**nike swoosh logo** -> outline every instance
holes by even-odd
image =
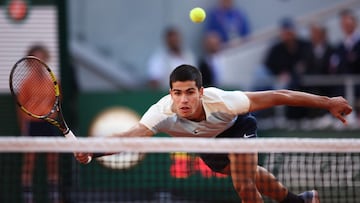
[[[242,137],[246,138],[250,138],[255,136],[255,134],[249,134],[251,135],[244,134],[244,136]]]

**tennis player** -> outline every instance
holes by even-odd
[[[198,69],[190,65],[180,65],[170,74],[170,94],[165,96],[149,108],[136,126],[125,132],[114,136],[151,136],[161,131],[175,137],[196,137],[219,138],[257,138],[257,123],[254,117],[248,113],[280,105],[299,106],[326,109],[346,125],[346,117],[353,109],[343,97],[329,97],[288,90],[277,90],[253,92],[227,91],[212,87],[203,89],[201,74]],[[282,203],[319,203],[317,191],[313,190],[297,195],[290,192],[270,173],[264,168],[258,165],[258,155],[251,154],[201,154],[201,159],[214,171],[231,175],[234,187],[244,203],[258,203],[263,202],[261,194],[265,195]],[[75,156],[79,162],[86,164],[88,153],[76,153]]]

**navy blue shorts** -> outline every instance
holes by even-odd
[[[257,122],[254,116],[253,116],[249,114],[244,114],[246,115],[239,115],[237,119],[234,124],[230,128],[219,134],[216,138],[256,138],[257,136]],[[224,168],[228,165],[229,165],[230,161],[228,157],[228,154],[216,154],[212,153],[208,154],[201,154],[203,153],[199,154],[199,155],[203,161],[207,164],[212,171],[217,172],[222,172]]]

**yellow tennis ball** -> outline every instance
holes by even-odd
[[[191,10],[189,15],[192,22],[196,23],[200,23],[204,21],[206,17],[206,13],[202,8],[198,7],[196,7]]]

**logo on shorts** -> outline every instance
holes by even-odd
[[[246,138],[256,137],[255,136],[255,134],[249,134],[249,135],[245,133],[243,137]]]

